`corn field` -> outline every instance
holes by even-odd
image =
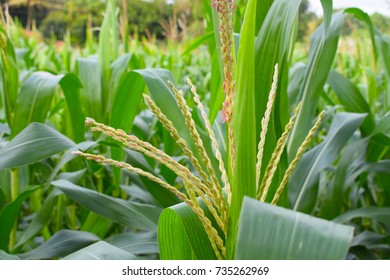
[[[367,13],[357,8],[349,8],[333,13],[332,0],[322,0],[323,22],[310,37],[310,44],[304,47],[297,43],[298,11],[301,0],[249,0],[236,4],[229,0],[204,0],[205,33],[200,37],[181,43],[167,41],[163,46],[158,41],[120,35],[120,11],[114,0],[108,0],[103,22],[96,39],[91,28],[86,29],[86,47],[71,47],[71,33],[66,34],[63,45],[45,44],[27,34],[6,14],[0,19],[0,259],[98,259],[127,260],[162,259],[166,260],[303,259],[389,259],[390,252],[390,37],[377,30]],[[341,32],[348,18],[354,18],[364,25],[364,32],[356,31],[346,37]]]

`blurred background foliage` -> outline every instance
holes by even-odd
[[[106,4],[104,0],[97,1],[87,0],[62,0],[58,1],[50,0],[1,0],[2,5],[8,5],[10,14],[15,18],[28,30],[33,30],[37,28],[41,31],[45,39],[63,39],[67,31],[71,29],[73,44],[84,44],[86,39],[85,36],[85,31],[89,23],[93,27],[101,26],[103,15]],[[127,19],[129,26],[129,32],[133,35],[155,36],[159,39],[170,37],[170,39],[184,39],[179,34],[185,34],[189,33],[193,36],[201,34],[203,30],[202,15],[203,7],[202,0],[181,0],[170,3],[162,0],[147,1],[141,0],[131,0],[127,1],[117,0],[117,6],[122,10],[127,10]]]
[[[1,0],[2,5],[8,5],[10,13],[16,19],[28,30],[39,29],[46,40],[58,39],[62,40],[69,29],[72,33],[72,44],[84,45],[86,39],[85,32],[88,25],[98,28],[101,24],[106,3],[105,0],[96,1],[88,0]],[[196,37],[204,31],[203,5],[202,0],[179,0],[173,1],[153,0],[149,1],[145,0],[117,0],[117,6],[122,10],[127,10],[127,20],[130,34],[139,36],[154,37],[161,39],[167,38],[177,40],[183,40],[185,36]],[[321,18],[311,10],[309,0],[303,0],[299,10],[300,16],[298,30],[298,40],[303,42],[308,40],[309,35],[316,29],[321,22]],[[373,23],[380,32],[388,33],[390,20],[386,15],[376,13],[370,16]],[[351,34],[352,25],[364,30],[363,24],[356,19],[350,18],[348,23],[344,29],[344,34]],[[246,0],[235,1],[238,7],[245,8]]]

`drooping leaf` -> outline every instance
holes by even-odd
[[[304,214],[254,200],[255,199],[245,198],[240,220],[236,248],[236,259],[244,259],[251,260],[255,259],[292,260],[314,259],[325,260],[345,259],[349,247],[353,236],[353,228],[320,219]]]
[[[384,208],[376,207],[369,207],[365,208],[362,208],[351,210],[339,216],[333,220],[334,222],[341,223],[345,223],[355,218],[369,218],[380,222],[385,224],[386,225],[390,225],[390,208],[382,207]]]
[[[57,187],[67,195],[85,207],[102,216],[110,219],[115,222],[118,222],[133,228],[147,230],[153,230],[156,228],[158,219],[161,209],[157,207],[130,202],[99,193],[85,188],[80,187],[68,181],[62,180],[52,182],[52,184]]]
[[[45,242],[41,245],[34,249],[28,252],[21,254],[16,255],[22,259],[37,260],[58,258],[63,257],[95,242],[100,240],[98,237],[90,233],[86,232],[66,230],[61,230],[52,236],[49,240]]]
[[[63,260],[136,260],[137,258],[133,255],[104,241],[100,241],[79,250],[63,258]]]
[[[137,232],[126,233],[122,233],[116,236],[113,236],[105,240],[107,242],[125,251],[135,255],[158,254],[159,250],[157,240],[157,232],[154,231],[150,232],[143,232],[135,233]]]
[[[10,142],[6,146],[0,150],[0,169],[17,167],[33,163],[49,157],[53,155],[75,146],[75,144],[69,139],[50,127],[39,123],[32,123],[22,131]]]

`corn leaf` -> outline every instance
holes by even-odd
[[[235,165],[232,188],[232,197],[229,220],[229,228],[227,248],[227,258],[232,258],[234,254],[234,248],[237,224],[244,196],[255,197],[256,193],[255,178],[256,154],[255,93],[255,75],[254,52],[254,42],[255,26],[253,25],[256,15],[256,0],[250,0],[247,7],[241,32],[236,71],[236,96],[234,100],[233,119],[233,127],[235,142]]]
[[[21,88],[19,96],[17,100],[14,115],[14,122],[11,128],[13,137],[22,130],[29,124],[32,122],[39,122],[44,123],[48,114],[53,96],[56,88],[58,84],[63,77],[63,75],[58,75],[56,76],[46,72],[34,72],[27,79]]]
[[[147,230],[153,230],[156,228],[158,219],[161,209],[157,207],[130,202],[108,196],[89,189],[83,188],[65,180],[58,180],[51,183],[60,189],[60,190],[80,204],[94,212],[113,221],[120,223],[133,228]]]
[[[158,241],[160,254],[160,258],[164,260],[211,260],[216,259],[216,257],[202,223],[186,203],[181,203],[165,209],[161,214],[158,226]],[[203,208],[207,214],[207,212],[204,206]]]
[[[311,45],[304,80],[301,86],[299,97],[302,101],[302,107],[298,115],[294,126],[291,133],[288,148],[289,158],[291,161],[310,129],[312,124],[316,109],[322,90],[327,78],[334,59],[337,48],[341,27],[344,22],[345,15],[340,11],[333,16],[329,29],[326,28],[326,22],[319,27],[313,35],[311,39]],[[329,13],[326,9],[323,13]]]
[[[0,169],[17,167],[33,163],[49,157],[70,148],[75,147],[75,145],[72,141],[55,130],[45,125],[38,123],[32,123],[22,131],[10,142],[0,150]]]
[[[103,22],[101,28],[99,35],[98,64],[97,72],[100,68],[100,75],[95,75],[94,77],[95,81],[101,85],[101,102],[100,107],[102,110],[103,118],[106,118],[106,112],[110,112],[110,106],[113,99],[114,88],[110,87],[110,82],[112,75],[112,70],[111,65],[119,56],[119,37],[117,15],[115,0],[109,0],[107,4]],[[96,79],[96,77],[100,77],[100,79]]]
[[[134,119],[138,111],[138,109],[145,86],[145,83],[141,76],[133,72],[128,72],[124,77],[119,84],[111,110],[110,125],[115,128],[124,130],[125,132],[129,133],[132,127]],[[111,155],[113,159],[118,160],[123,160],[124,153],[122,149],[111,147]],[[119,185],[120,177],[120,170],[114,167],[114,174],[117,186]]]
[[[52,236],[49,240],[45,242],[41,245],[34,249],[26,253],[16,255],[22,259],[34,260],[51,259],[65,256],[69,254],[93,243],[99,240],[99,238],[91,233],[78,231],[66,230],[61,230]]]
[[[72,133],[68,136],[72,139],[77,143],[84,141],[84,124],[85,118],[82,109],[80,97],[80,90],[82,86],[81,82],[77,76],[73,74],[67,74],[61,79],[60,84],[62,90],[64,94],[71,122]]]
[[[93,118],[99,121],[101,121],[103,117],[102,89],[101,83],[99,78],[100,76],[98,59],[95,57],[91,57],[87,58],[77,58],[78,72],[78,76],[84,86],[80,92],[80,99],[83,110],[85,113],[85,115]]]
[[[105,240],[107,242],[127,252],[137,255],[154,254],[158,254],[159,250],[157,240],[157,232],[153,231],[148,232],[137,232],[139,233],[134,232],[128,233],[126,232],[115,236],[111,236],[111,237]]]
[[[275,0],[269,10],[265,18],[257,37],[255,44],[255,99],[256,135],[256,143],[259,142],[261,130],[261,120],[264,115],[269,94],[273,78],[274,67],[277,63],[279,67],[278,88],[274,105],[274,110],[272,111],[265,143],[262,164],[262,173],[263,175],[276,145],[277,141],[289,119],[289,102],[286,90],[288,79],[288,59],[289,55],[292,51],[292,47],[295,36],[299,6],[302,0]],[[284,153],[280,161],[280,165],[274,179],[276,185],[279,180],[279,173],[283,176],[284,170],[283,166],[287,165],[287,158]],[[270,189],[270,194],[274,193],[274,188],[272,185]],[[260,9],[267,8],[262,6]]]
[[[334,221],[340,223],[346,223],[356,218],[367,218],[375,220],[382,223],[386,225],[390,225],[390,208],[382,207],[384,208],[378,207],[369,207],[365,208],[362,208],[351,210],[339,216],[332,221]]]
[[[135,260],[137,259],[134,255],[127,252],[108,243],[103,241],[98,242],[93,244],[79,250],[63,258],[63,260]]]
[[[173,124],[179,134],[186,142],[189,148],[199,160],[202,165],[202,161],[196,148],[188,127],[185,123],[185,121],[175,99],[174,94],[168,86],[167,81],[175,82],[170,72],[164,69],[143,69],[141,70],[133,70],[143,77],[148,88],[151,97],[155,103]],[[210,159],[216,173],[220,174],[217,161],[212,150],[210,140],[200,128],[199,132],[203,142],[203,144]],[[201,129],[203,124],[198,122],[197,124]]]
[[[8,36],[6,32],[2,26],[0,26],[0,40],[5,40],[2,43],[2,47],[0,51],[0,93],[1,95],[6,117],[9,127],[12,127],[13,123],[13,114],[16,105],[16,101],[18,97],[19,81],[19,74],[17,66],[17,59],[14,47]]]
[[[39,186],[34,188],[33,188],[22,193],[13,201],[5,206],[0,213],[0,223],[1,227],[0,236],[0,249],[4,250],[8,249],[7,247],[11,230],[15,223],[19,215],[19,212],[23,202],[33,193],[39,189],[43,186]]]
[[[244,259],[251,260],[255,259],[262,260],[270,259],[275,260],[315,260],[328,260],[345,259],[347,253],[353,236],[353,228],[320,219],[304,214],[254,200],[255,199],[245,198],[240,218],[235,259]]]
[[[339,113],[335,116],[327,136],[322,143],[317,146],[306,153],[304,155],[291,176],[289,183],[289,198],[293,209],[303,212],[310,213],[317,199],[317,193],[318,189],[315,186],[319,178],[320,172],[331,165],[337,158],[340,152],[355,131],[361,125],[367,114],[345,113]]]
[[[53,190],[45,200],[42,205],[41,208],[22,235],[13,249],[16,250],[23,245],[43,229],[47,225],[48,225],[55,207],[55,203],[57,198],[62,192],[58,190]]]

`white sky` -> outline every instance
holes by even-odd
[[[377,12],[390,16],[390,0],[333,0],[333,6],[334,8],[357,7],[370,14]],[[310,8],[318,14],[322,14],[322,8],[320,0],[310,0]]]

